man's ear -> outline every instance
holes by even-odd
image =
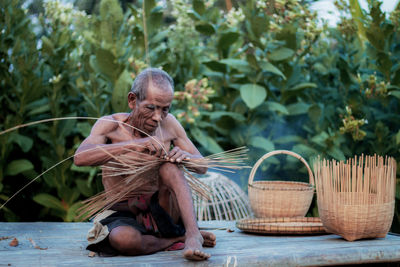
[[[129,92],[128,95],[128,104],[130,109],[133,110],[136,106],[137,102],[137,98],[136,94],[132,93],[134,92]]]

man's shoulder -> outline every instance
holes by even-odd
[[[165,126],[168,130],[170,132],[174,135],[176,136],[180,136],[185,135],[185,131],[183,127],[173,114],[169,113],[166,118],[165,120],[166,120]]]
[[[128,113],[114,113],[116,114],[106,115],[98,119],[97,123],[96,121],[96,126],[102,128],[105,132],[111,131],[115,129],[119,126],[120,123],[124,123],[129,115]]]
[[[176,118],[173,114],[169,113],[166,117],[165,120],[166,124],[168,127],[180,125],[179,121]]]

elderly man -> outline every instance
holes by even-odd
[[[184,245],[183,257],[192,260],[205,260],[211,256],[203,251],[203,246],[214,246],[216,241],[215,235],[209,232],[199,231],[194,212],[190,188],[178,164],[187,159],[199,158],[203,156],[188,138],[184,129],[174,116],[169,112],[173,98],[173,80],[167,73],[159,69],[149,68],[140,73],[135,80],[131,90],[128,95],[128,102],[131,113],[119,113],[104,117],[96,122],[89,135],[78,148],[74,157],[74,163],[79,166],[91,166],[106,165],[115,156],[125,153],[130,150],[145,153],[153,157],[162,157],[168,160],[158,168],[145,173],[145,177],[159,182],[154,183],[153,194],[145,195],[114,205],[111,209],[96,217],[94,227],[90,233],[88,249],[106,254],[142,255],[168,249],[182,249]],[[106,191],[110,189],[124,177],[107,176],[103,169],[103,184]],[[207,169],[203,167],[190,169],[201,174],[205,173]],[[166,154],[160,143],[167,149]],[[93,149],[100,146],[102,149]],[[129,127],[126,123],[135,127]]]

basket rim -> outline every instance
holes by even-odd
[[[250,187],[262,190],[281,191],[314,191],[314,187],[312,184],[303,182],[287,181],[254,181],[251,185],[249,182],[248,186],[250,189]],[[268,184],[280,184],[283,186],[281,187],[268,187]],[[286,184],[296,185],[298,187],[284,187],[285,183]],[[261,184],[265,185],[267,186],[261,186]]]

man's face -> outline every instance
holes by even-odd
[[[155,86],[150,83],[147,92],[147,96],[145,100],[141,101],[137,100],[136,102],[136,106],[134,110],[133,121],[134,126],[140,129],[149,134],[153,134],[163,119],[168,115],[169,111],[173,98],[173,93],[171,87],[161,89]]]

